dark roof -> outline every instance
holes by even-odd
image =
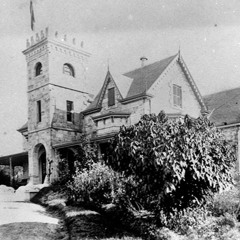
[[[139,68],[124,74],[123,75],[133,80],[126,97],[126,99],[133,98],[138,96],[142,94],[148,90],[166,68],[177,55],[178,54],[175,55],[156,62],[148,65],[144,67]],[[108,72],[105,81],[101,89],[94,99],[93,102],[81,113],[85,114],[97,109],[100,111],[99,107],[100,100],[102,93],[105,89],[105,87],[107,82],[107,78],[110,77],[115,82],[112,76],[108,70]]]
[[[20,166],[25,163],[28,162],[28,152],[23,152],[19,153],[3,156],[0,157],[0,165],[10,165],[10,157],[12,160],[12,164],[15,166]]]
[[[236,89],[232,89],[204,96],[204,100],[209,112],[210,118],[210,120],[216,124],[217,126],[224,125],[239,123],[240,123],[240,88],[234,88]]]
[[[98,106],[98,104],[102,90],[103,89],[101,89],[96,96],[93,101],[94,102],[89,103],[91,104],[86,108],[87,109],[83,111],[83,113],[86,112],[88,112],[92,110],[92,109],[96,109]]]
[[[26,131],[28,128],[28,122],[26,122],[21,128],[17,129],[17,131],[22,132]]]
[[[152,85],[159,77],[166,68],[177,55],[176,53],[176,55],[169,57],[151,64],[144,67],[139,68],[130,72],[123,74],[126,76],[133,79],[133,81],[127,94],[126,98],[129,98],[147,91]]]

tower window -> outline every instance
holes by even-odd
[[[110,88],[109,90],[108,88],[108,106],[112,106],[115,105],[115,89],[114,88]]]
[[[173,102],[174,106],[178,107],[182,107],[182,88],[179,86],[174,84],[173,87]]]
[[[73,122],[73,102],[71,101],[66,101],[67,113],[67,121],[69,122]]]
[[[63,73],[67,75],[75,77],[75,75],[74,68],[72,67],[73,66],[67,63],[66,62],[63,66]]]
[[[37,102],[37,122],[41,122],[42,117],[41,114],[41,100],[40,100],[38,101]]]
[[[38,62],[35,67],[35,76],[38,76],[42,74],[42,64],[39,62]]]

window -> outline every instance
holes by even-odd
[[[63,65],[63,73],[67,75],[75,77],[74,69],[73,68],[70,64],[67,63]]]
[[[179,86],[174,84],[173,87],[173,102],[174,106],[181,107],[182,107],[182,88]]]
[[[73,122],[73,102],[72,101],[68,101],[66,102],[67,108],[67,121],[69,122]]]
[[[37,122],[41,122],[41,100],[40,100],[38,101],[37,102]]]
[[[109,90],[108,88],[108,106],[112,106],[115,105],[115,92],[114,88],[110,88]]]
[[[35,67],[35,76],[38,76],[42,74],[42,64],[39,62],[38,62]]]

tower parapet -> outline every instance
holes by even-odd
[[[55,41],[60,42],[63,44],[66,44],[79,49],[83,48],[84,44],[84,42],[83,41],[79,42],[76,41],[76,38],[73,38],[66,35],[68,34],[60,35],[57,30],[56,32],[49,31],[49,29],[48,27],[44,29],[46,30],[41,30],[40,33],[36,33],[35,36],[31,36],[31,38],[26,40],[26,47],[27,49],[42,41],[46,39],[50,39]]]

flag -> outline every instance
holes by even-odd
[[[33,6],[32,0],[30,0],[30,8],[31,22],[31,28],[33,32],[34,30],[34,26],[35,20]]]

